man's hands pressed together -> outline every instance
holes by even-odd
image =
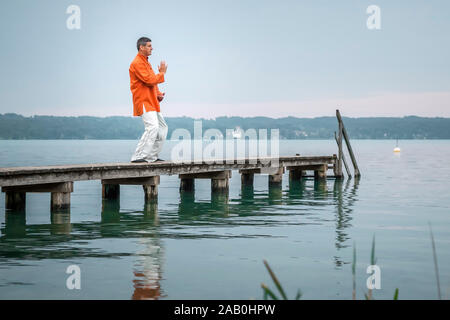
[[[167,64],[164,60],[160,62],[158,68],[159,73],[165,74],[167,70]],[[161,92],[161,94],[158,94],[157,98],[160,103],[164,98],[165,92]]]
[[[161,61],[159,66],[158,67],[159,72],[165,74],[167,70],[167,66],[168,66],[165,61]]]
[[[159,66],[158,67],[159,72],[163,74],[165,74],[167,70],[167,64],[164,60],[162,61],[161,61]],[[163,100],[165,93],[162,93],[157,96],[158,101],[161,102]]]

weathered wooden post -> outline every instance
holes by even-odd
[[[342,145],[342,134],[344,138],[345,139],[349,154],[353,164],[355,172],[355,177],[359,177],[360,176],[360,172],[350,143],[350,140],[347,133],[342,120],[339,110],[336,110],[336,115],[338,119],[340,127],[339,131],[342,132],[340,139],[339,137],[340,145]],[[341,167],[341,173],[342,171],[342,165]]]
[[[142,185],[143,187],[145,197],[145,201],[157,201],[158,193],[158,185],[160,182],[160,178],[159,175],[150,176],[130,178],[108,179],[102,179],[102,194],[104,200],[120,200],[120,185]]]
[[[281,187],[282,185],[282,181],[283,173],[285,172],[285,168],[283,167],[279,167],[274,174],[269,174],[268,178],[269,188],[272,187]]]
[[[49,185],[49,189],[51,192],[51,212],[70,212],[71,193],[73,192],[73,182],[64,182],[60,183],[52,185],[54,186]],[[46,191],[45,185],[42,187],[38,187],[35,192],[41,192]]]
[[[289,172],[289,181],[297,181],[301,180],[302,176],[304,175],[304,171],[300,169],[288,168]]]
[[[66,211],[70,210],[70,203],[71,193],[69,192],[52,192],[51,195],[51,211]]]
[[[195,173],[181,174],[179,175],[180,181],[180,192],[190,192],[194,191],[194,183],[195,179],[211,179],[211,192],[228,192],[229,186],[229,178],[231,178],[231,170],[223,170],[221,171],[201,172]]]
[[[318,168],[314,170],[314,178],[317,179],[326,179],[327,175],[327,173],[328,165],[324,164],[326,165],[322,165],[318,166]]]
[[[6,191],[5,193],[5,209],[8,210],[21,212],[19,211],[25,211],[26,203],[26,192]]]
[[[227,179],[211,179],[211,188],[212,192],[221,192],[228,191],[229,187],[229,180]]]
[[[214,193],[228,193],[229,191],[229,178],[231,178],[231,170],[227,170],[211,178],[211,191]]]
[[[337,177],[343,177],[342,170],[342,163],[343,161],[348,177],[351,178],[351,176],[352,176],[350,171],[344,154],[342,150],[342,135],[341,138],[341,143],[339,143],[339,141],[336,135],[336,132],[334,132],[334,136],[337,144],[338,144],[338,149],[339,147],[341,151],[340,152],[342,156],[342,161],[340,165],[341,174],[339,176],[336,168],[335,172],[336,170],[335,175]],[[338,161],[340,161],[339,158]]]
[[[338,148],[338,155],[336,171],[335,176],[339,178],[340,178],[343,176],[342,169],[342,160],[343,156],[342,143],[342,130],[343,126],[341,121],[338,121],[338,136],[337,140]]]
[[[195,190],[195,178],[180,178],[180,192],[194,192]]]
[[[109,200],[115,200],[120,199],[120,184],[110,184],[103,181],[102,182],[102,199]]]
[[[253,186],[254,180],[254,172],[249,172],[251,171],[246,172],[245,171],[241,172],[241,186],[244,187]]]
[[[6,209],[13,210],[24,210],[25,208],[26,192],[34,192],[38,193],[49,192],[51,193],[51,211],[70,211],[70,195],[73,190],[73,182],[60,182],[58,183],[37,184],[31,185],[23,185],[2,187],[2,191],[6,193]]]
[[[160,177],[158,176],[154,176],[152,180],[151,178],[143,187],[145,195],[145,202],[157,202],[158,200],[158,186],[160,182]]]

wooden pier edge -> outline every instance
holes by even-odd
[[[241,187],[253,186],[254,174],[267,174],[269,188],[276,187],[281,187],[284,172],[289,169],[289,180],[299,180],[305,177],[305,171],[310,170],[314,171],[314,179],[327,179],[327,170],[336,168],[337,156],[311,156],[305,157],[300,155],[291,157],[243,159],[221,163],[179,163],[167,162],[139,164],[123,163],[56,166],[0,168],[0,185],[5,193],[5,210],[25,210],[26,198],[26,192],[51,192],[51,212],[70,211],[70,201],[74,181],[95,180],[101,180],[102,190],[102,200],[120,200],[120,185],[142,185],[145,197],[145,202],[158,202],[158,186],[160,182],[160,175],[171,175],[178,174],[180,181],[180,192],[195,190],[195,179],[211,179],[211,193],[229,194],[229,180],[232,174],[232,170],[238,170],[241,175]],[[276,160],[277,166],[271,166],[271,160]]]

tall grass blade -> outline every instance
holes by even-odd
[[[439,274],[438,268],[437,257],[436,251],[434,238],[431,226],[431,224],[429,221],[429,226],[431,238],[432,245],[433,255],[435,270],[437,284],[438,296],[439,300],[443,299],[442,298],[441,295],[440,283]]]
[[[376,265],[375,248],[375,235],[373,235],[372,245],[371,250],[371,258],[370,256],[371,265]],[[371,300],[372,300],[372,289],[369,289],[368,292],[368,299]]]
[[[373,235],[372,247],[371,252],[371,265],[376,265],[375,250],[375,235]]]
[[[261,284],[261,286],[264,292],[264,300],[267,300],[268,295],[269,296],[274,300],[278,300],[278,298],[265,284]]]
[[[288,300],[288,299],[280,283],[274,273],[271,269],[266,260],[263,261],[271,277],[275,284],[275,285],[280,293],[283,299]]]
[[[399,290],[397,287],[394,294],[393,300],[398,300]]]

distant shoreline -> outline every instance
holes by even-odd
[[[127,117],[123,116],[101,117],[82,116],[77,117],[41,116],[26,117],[16,114],[9,113],[0,115],[0,140],[135,140],[140,138],[144,129],[141,117]],[[281,118],[257,117],[218,117],[214,120],[208,119],[197,119],[186,117],[166,117],[166,121],[169,127],[168,140],[175,129],[185,129],[194,137],[194,123],[201,123],[202,135],[209,129],[218,129],[224,136],[227,130],[232,130],[238,127],[244,131],[251,130],[259,134],[261,129],[266,129],[269,137],[271,129],[278,129],[280,140],[334,140],[334,132],[338,130],[336,117],[330,117],[304,118],[289,117]],[[358,140],[443,140],[450,139],[450,118],[432,118],[412,116],[401,117],[395,117],[351,118],[343,117],[344,124],[351,139]]]

